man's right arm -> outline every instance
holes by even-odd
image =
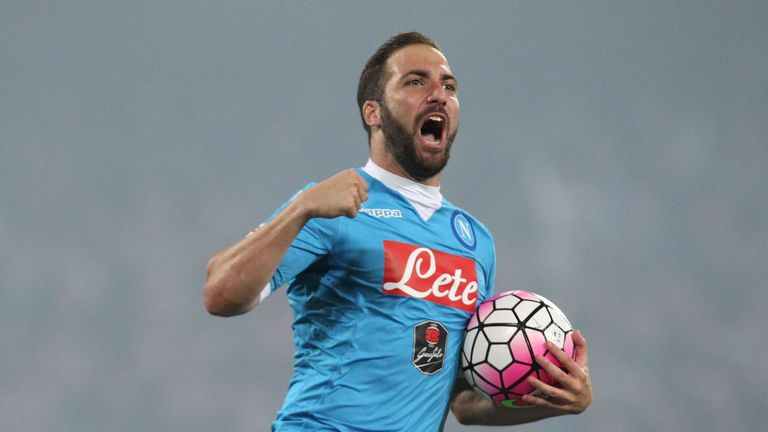
[[[367,198],[367,183],[359,173],[351,169],[343,171],[303,192],[288,204],[275,218],[235,244],[215,254],[210,260],[207,267],[207,280],[204,287],[204,305],[210,314],[222,316],[232,316],[246,313],[258,304],[261,292],[267,285],[289,247],[305,224],[312,218],[333,218],[339,216],[355,217],[360,206]]]

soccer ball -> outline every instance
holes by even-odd
[[[534,392],[535,388],[526,381],[532,375],[549,384],[554,384],[554,379],[536,364],[535,357],[542,355],[557,366],[561,365],[546,348],[545,341],[551,341],[564,350],[569,357],[574,358],[573,328],[563,312],[552,302],[540,295],[525,291],[517,290],[499,294],[485,301],[475,310],[468,323],[462,351],[462,369],[466,379],[478,393],[497,404],[509,407],[523,407],[528,405],[519,399],[524,395]]]

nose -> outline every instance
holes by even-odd
[[[441,82],[436,82],[431,85],[431,87],[427,96],[427,102],[436,104],[441,105],[445,105],[447,102],[448,96],[446,91]]]

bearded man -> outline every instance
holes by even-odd
[[[206,309],[214,315],[231,316],[249,312],[284,285],[294,314],[295,368],[283,406],[272,424],[272,431],[442,431],[449,408],[462,424],[513,425],[564,414],[581,413],[591,404],[592,390],[587,370],[588,360],[586,341],[578,331],[574,333],[575,361],[558,349],[551,348],[563,369],[542,358],[536,361],[558,382],[552,386],[532,378],[539,395],[523,397],[530,409],[513,409],[497,406],[474,392],[459,374],[459,359],[466,323],[476,306],[493,294],[496,259],[492,234],[479,220],[442,197],[439,183],[460,123],[457,80],[436,42],[420,33],[402,33],[385,42],[368,61],[360,76],[357,97],[363,124],[369,138],[370,158],[363,168],[345,170],[319,183],[309,183],[247,237],[216,254],[210,261],[204,292]]]

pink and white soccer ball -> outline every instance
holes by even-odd
[[[536,364],[535,357],[542,355],[556,365],[561,365],[546,348],[545,341],[551,341],[564,350],[569,357],[574,358],[573,328],[563,312],[553,303],[541,295],[525,291],[517,290],[499,294],[485,301],[475,310],[468,323],[462,351],[462,369],[465,377],[478,393],[498,404],[510,407],[522,407],[526,405],[520,398],[524,395],[534,392],[534,388],[526,380],[532,375],[549,384],[554,384],[554,379]]]

